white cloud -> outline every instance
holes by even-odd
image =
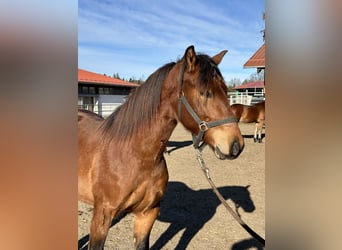
[[[204,3],[197,1],[122,1],[118,0],[111,3],[104,1],[81,1],[79,5],[79,59],[80,65],[91,65],[95,68],[104,68],[115,67],[126,72],[125,77],[135,76],[139,78],[142,74],[146,77],[160,66],[172,60],[179,59],[187,46],[194,44],[197,51],[213,55],[224,49],[228,49],[229,53],[222,63],[221,67],[228,77],[236,78],[245,74],[243,65],[254,52],[258,49],[262,42],[262,37],[260,31],[264,26],[260,15],[264,6],[260,6],[261,11],[254,14],[252,7],[239,2],[239,5],[229,6],[230,1],[225,1],[225,7],[215,5],[215,1]],[[118,69],[112,72],[121,73]],[[229,71],[237,73],[232,75]]]

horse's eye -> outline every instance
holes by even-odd
[[[212,96],[213,96],[211,91],[207,91],[203,92],[200,92],[200,95],[206,98],[212,98]]]

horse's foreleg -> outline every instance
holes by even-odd
[[[262,129],[263,125],[264,124],[260,123],[260,127],[258,133],[258,142],[261,143],[262,141]]]
[[[254,137],[254,142],[257,142],[257,138],[258,126],[259,123],[257,123],[259,122],[255,123],[255,128],[254,135],[253,139]]]
[[[107,235],[113,218],[113,213],[111,212],[113,211],[108,208],[104,208],[102,204],[98,205],[95,205],[94,208],[93,218],[92,218],[90,230],[90,236],[88,249],[91,250],[97,250],[104,249],[104,246]]]
[[[160,209],[160,207],[156,207],[144,212],[135,213],[134,230],[134,240],[135,246],[137,250],[142,250],[149,249],[149,238],[152,227],[159,213]]]
[[[259,122],[259,126],[258,130],[259,128],[258,133],[258,142],[261,143],[262,141],[262,130],[264,125],[264,121],[262,120],[263,121]]]

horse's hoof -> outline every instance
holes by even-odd
[[[254,142],[257,142],[257,140],[258,139],[254,138]]]

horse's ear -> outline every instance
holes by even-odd
[[[217,65],[219,64],[224,56],[228,51],[229,50],[224,50],[222,51],[218,54],[212,57],[212,59],[216,64]]]
[[[248,189],[250,186],[251,185],[248,185],[244,188]]]
[[[186,49],[184,56],[184,58],[188,72],[190,72],[194,71],[195,67],[196,59],[196,55],[195,50],[193,44]]]

